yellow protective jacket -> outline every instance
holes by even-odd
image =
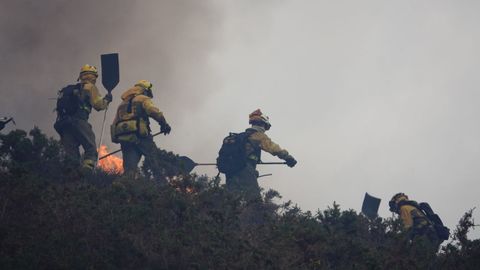
[[[430,223],[428,219],[419,209],[412,205],[405,203],[404,203],[400,205],[399,210],[399,214],[403,224],[405,230],[408,230],[413,228],[418,229],[419,229],[425,226],[430,225]]]
[[[248,139],[249,143],[248,142],[246,146],[246,150],[247,158],[256,162],[260,162],[261,150],[263,150],[269,153],[282,159],[285,159],[289,154],[287,150],[283,149],[277,144],[270,139],[265,133],[265,131],[262,127],[252,126],[253,127],[248,129],[245,131],[251,133]]]
[[[122,94],[121,99],[122,97],[122,102],[119,107],[119,108],[123,106],[127,106],[131,99],[132,101],[132,110],[134,116],[140,116],[144,113],[145,115],[154,119],[161,125],[165,124],[166,122],[165,118],[163,114],[153,103],[151,98],[143,94],[144,90],[139,86],[135,86]],[[120,118],[125,115],[121,115],[124,111],[117,111],[116,121],[120,116]]]
[[[145,95],[143,88],[136,86],[121,94],[122,102],[119,106],[112,126],[112,139],[115,143],[118,137],[122,141],[134,141],[138,139],[138,136],[143,137],[150,134],[149,120],[147,119],[150,117],[156,120],[161,125],[167,124],[163,114],[153,103],[151,98]],[[125,127],[122,132],[122,125],[126,126]],[[129,126],[128,123],[135,123]],[[132,134],[134,130],[136,134]]]
[[[91,82],[87,80],[82,80],[80,84],[81,88],[79,92],[75,94],[78,96],[78,105],[79,109],[73,115],[73,117],[81,119],[88,120],[90,114],[92,109],[93,108],[98,111],[106,109],[109,103],[101,97],[99,93],[98,88]]]
[[[91,107],[98,111],[105,110],[109,103],[100,96],[98,88],[93,84],[92,83],[87,81],[88,82],[82,82],[82,90],[83,88],[82,94],[87,98],[84,100],[88,100]]]

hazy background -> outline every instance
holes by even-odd
[[[300,161],[295,168],[267,166],[259,167],[260,173],[273,173],[272,177],[259,178],[260,186],[278,190],[285,200],[292,200],[305,210],[323,209],[335,201],[344,209],[351,208],[359,211],[365,191],[382,199],[380,216],[391,216],[387,204],[393,194],[405,191],[413,200],[428,201],[452,230],[464,212],[479,205],[480,145],[480,93],[478,89],[480,64],[480,2],[476,1],[265,1],[253,0],[179,1],[82,1],[50,0],[46,1],[0,0],[0,116],[14,115],[18,128],[29,129],[36,125],[53,137],[58,137],[52,127],[55,116],[53,109],[57,90],[74,81],[82,64],[100,65],[100,54],[114,52],[120,53],[121,82],[113,93],[115,99],[107,116],[107,124],[111,123],[121,93],[140,79],[152,80],[155,88],[155,102],[165,114],[173,129],[172,134],[154,139],[158,146],[192,158],[199,163],[215,161],[222,138],[230,131],[240,131],[247,127],[249,113],[259,107],[271,117],[272,127],[268,134]],[[91,121],[99,138],[103,113],[94,112]],[[197,173],[217,174],[215,168],[198,168]],[[265,153],[263,159],[269,161],[277,160]],[[477,229],[472,235],[477,238],[480,234]],[[473,216],[479,217],[478,209]]]

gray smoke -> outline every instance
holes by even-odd
[[[87,63],[100,67],[100,55],[104,53],[119,52],[120,58],[121,81],[113,93],[115,98],[107,117],[107,125],[112,121],[121,93],[140,79],[146,79],[152,81],[156,89],[155,100],[172,123],[181,122],[183,115],[176,113],[168,113],[180,108],[186,116],[202,103],[202,97],[215,90],[214,83],[207,61],[208,55],[213,48],[217,38],[220,19],[213,5],[208,1],[117,1],[113,0],[99,1],[70,1],[64,0],[30,1],[20,0],[18,1],[2,1],[0,12],[0,31],[1,73],[0,88],[2,95],[0,102],[0,115],[14,115],[20,129],[30,129],[34,124],[51,135],[56,135],[52,127],[55,117],[54,112],[56,92],[65,85],[74,82],[82,65]],[[96,130],[100,128],[104,113],[92,113],[91,121]],[[98,85],[102,94],[106,93],[98,80]]]

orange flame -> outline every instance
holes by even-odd
[[[170,178],[169,179],[169,184],[173,187],[174,187],[176,191],[185,193],[190,194],[195,194],[197,193],[194,187],[190,185],[185,185],[185,183],[183,181],[183,177],[181,176],[175,176]]]
[[[108,173],[117,174],[121,174],[124,172],[123,167],[123,159],[113,155],[112,155],[105,158],[99,160],[98,164],[97,164],[99,168]],[[98,154],[100,157],[108,154],[109,153],[106,145],[101,145],[98,150]]]

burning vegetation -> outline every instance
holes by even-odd
[[[115,155],[111,155],[99,160],[97,166],[102,170],[107,173],[114,174],[121,174],[124,172],[123,165],[123,160]],[[106,145],[101,145],[98,149],[98,155],[101,157],[109,154],[108,149]]]

